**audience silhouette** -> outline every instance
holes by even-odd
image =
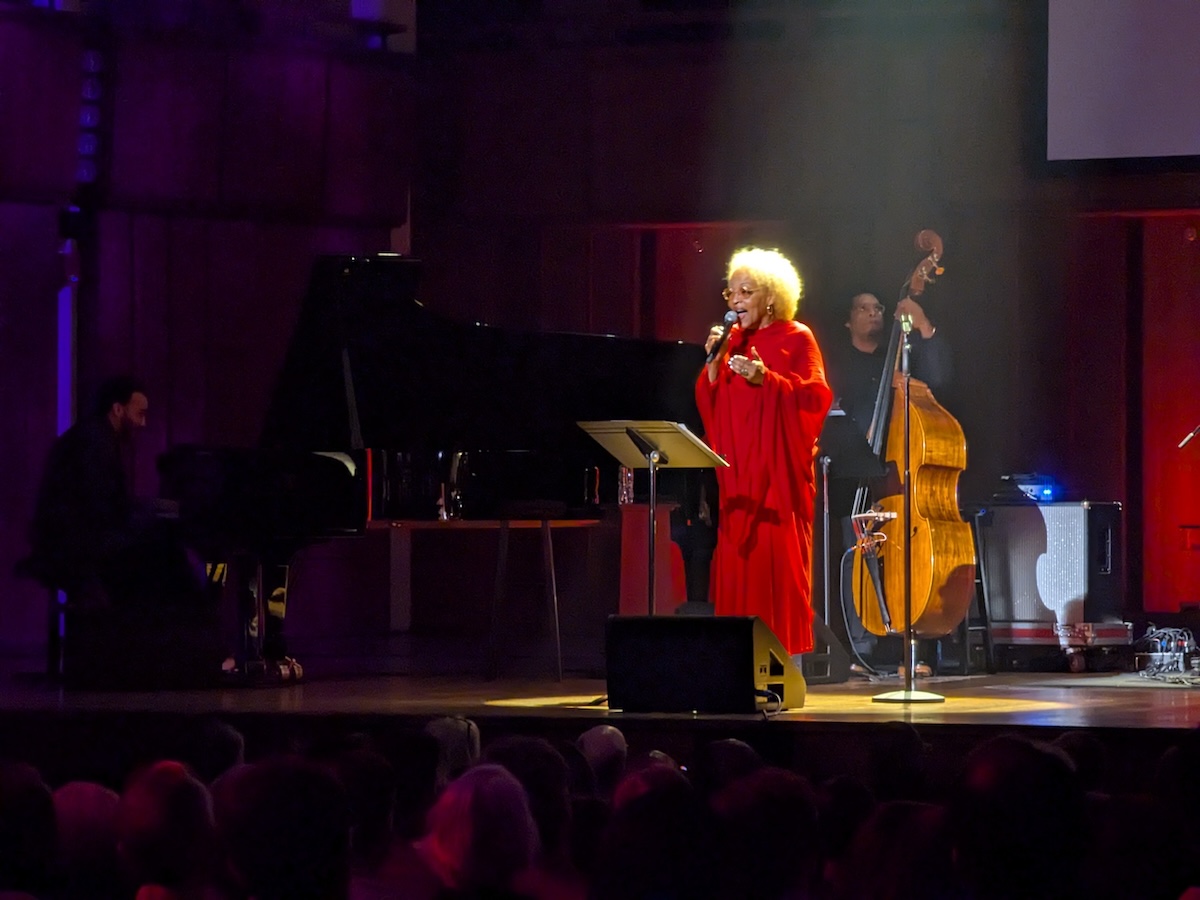
[[[660,748],[641,746],[610,723],[587,729],[572,742],[509,734],[491,737],[473,721],[453,716],[377,734],[318,726],[249,737],[219,718],[202,719],[136,747],[112,738],[44,762],[59,784],[53,792],[36,760],[0,762],[0,899],[5,900],[519,900],[785,900],[1063,898],[1176,900],[1200,895],[1200,832],[1194,812],[1200,793],[1200,731],[1188,732],[1144,768],[1142,783],[1116,783],[1114,757],[1088,732],[1064,732],[1049,743],[1010,733],[982,741],[936,778],[930,763],[935,748],[908,722],[875,728],[855,759],[812,773],[773,766],[763,749],[739,737]],[[153,748],[175,747],[187,753],[147,760]]]

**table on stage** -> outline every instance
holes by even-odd
[[[498,620],[507,589],[508,543],[510,530],[540,530],[544,592],[548,611],[552,618],[556,672],[558,680],[562,680],[563,670],[559,608],[553,549],[553,532],[558,529],[594,528],[602,523],[601,519],[506,518],[483,520],[460,519],[440,520],[375,520],[368,525],[372,529],[387,529],[389,540],[389,590],[391,626],[393,631],[407,631],[412,625],[412,536],[418,531],[448,534],[467,531],[495,531],[499,534],[494,586],[490,604],[489,643],[487,674],[490,679],[498,674]]]

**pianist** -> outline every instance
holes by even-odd
[[[714,326],[705,344],[710,359],[696,381],[696,401],[710,443],[731,465],[716,472],[719,486],[719,523],[711,589],[716,614],[754,615],[763,619],[793,656],[811,651],[814,645],[810,593],[816,442],[831,401],[820,350],[810,329],[794,320],[801,294],[801,281],[793,264],[776,250],[748,249],[736,252],[729,263],[725,297],[732,314],[725,325]]]
[[[29,534],[31,553],[19,568],[49,587],[64,591],[73,607],[130,606],[199,599],[204,580],[167,520],[170,511],[160,501],[140,502],[133,497],[127,482],[124,455],[135,434],[146,426],[149,402],[145,389],[132,377],[119,375],[102,383],[89,410],[53,443],[45,463]]]

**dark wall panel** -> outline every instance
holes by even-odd
[[[0,326],[0,403],[6,411],[4,432],[0,440],[0,647],[21,643],[30,635],[38,636],[44,621],[44,593],[34,583],[12,577],[14,564],[26,551],[26,530],[44,455],[55,435],[56,312],[58,291],[64,286],[63,264],[58,252],[56,208],[0,203]]]
[[[321,209],[325,137],[328,112],[327,79],[328,62],[318,57],[273,52],[231,53],[228,63],[225,121],[222,137],[221,199],[224,207],[254,213],[268,211],[277,214],[314,214]]]
[[[125,43],[115,53],[115,96],[113,150],[109,180],[111,204],[126,206],[213,208],[219,198],[224,107],[226,102],[226,56],[218,51],[170,44]]]
[[[156,217],[141,216],[132,221],[131,285],[131,369],[149,384],[154,384],[154,397],[145,431],[137,437],[135,483],[145,485],[156,482],[155,460],[170,444],[170,418],[173,412],[164,401],[169,397],[174,339],[170,316],[170,269],[174,256],[170,229]]]
[[[1126,336],[1130,241],[1136,239],[1135,219],[1118,216],[1082,217],[1072,231],[1068,254],[1069,272],[1062,310],[1047,310],[1047,318],[1063,318],[1064,339],[1052,364],[1062,367],[1067,389],[1051,411],[1058,424],[1061,444],[1075,449],[1069,460],[1059,460],[1069,474],[1066,486],[1074,491],[1086,491],[1093,500],[1129,501],[1126,480],[1128,418],[1125,406],[1126,387],[1138,374],[1130,369]]]
[[[108,374],[133,371],[146,382],[151,402],[150,423],[134,452],[134,489],[143,496],[155,493],[157,452],[179,442],[242,445],[255,444],[316,253],[390,250],[390,227],[405,223],[412,166],[414,79],[389,54],[324,53],[314,46],[223,46],[211,36],[161,38],[130,30],[105,42],[101,83],[105,110],[113,115],[100,129],[112,150],[97,192],[84,196],[96,226],[81,237],[83,268],[78,317],[78,369],[82,400]],[[13,432],[0,445],[0,644],[35,645],[44,637],[44,596],[38,587],[11,579],[12,563],[25,551],[25,531],[43,458],[55,434],[55,293],[62,284],[58,207],[74,198],[83,42],[74,16],[0,18],[0,263],[0,384]],[[45,199],[45,206],[17,206],[10,198]]]
[[[388,233],[382,229],[313,227],[113,213],[102,217],[98,250],[102,274],[95,305],[85,308],[79,327],[94,349],[83,375],[90,384],[115,371],[133,371],[146,381],[151,401],[150,425],[139,439],[134,478],[139,492],[152,493],[157,485],[153,462],[158,452],[175,443],[188,442],[247,446],[255,444],[308,280],[310,265],[317,254],[377,252],[388,248]]]
[[[161,402],[169,411],[167,441],[171,444],[199,442],[205,440],[209,393],[208,359],[213,332],[222,325],[211,318],[210,311],[215,304],[211,294],[213,261],[212,242],[208,225],[201,221],[177,218],[165,223],[171,250],[167,290],[165,298],[169,340],[167,382],[160,386]]]
[[[79,365],[84,390],[92,388],[102,379],[111,373],[132,371],[137,361],[135,346],[136,297],[134,288],[139,270],[144,272],[145,264],[136,259],[136,216],[123,212],[105,212],[98,217],[96,239],[84,247],[84,252],[94,260],[95,281],[83,285],[78,329],[80,334]]]
[[[610,333],[625,336],[641,336],[637,301],[640,295],[641,285],[638,275],[642,265],[640,230],[629,228],[597,227],[592,233],[587,256],[590,290],[587,324],[587,330],[597,333]]]
[[[587,147],[577,148],[589,162],[588,205],[599,219],[642,222],[692,220],[698,199],[704,198],[706,183],[716,175],[709,167],[707,154],[711,139],[728,113],[711,102],[726,72],[713,60],[678,54],[639,53],[613,59],[593,60],[588,100],[593,115]],[[767,133],[752,137],[755,142],[772,140]],[[530,145],[538,144],[536,131]]]
[[[334,216],[356,219],[381,220],[398,226],[407,220],[416,146],[422,132],[415,118],[416,98],[415,77],[398,67],[373,68],[334,60],[328,66],[328,140],[325,161],[324,208]]]
[[[82,43],[78,34],[0,18],[0,197],[24,197],[50,202],[69,196],[74,183],[79,125]]]

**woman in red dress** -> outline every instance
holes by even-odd
[[[737,316],[726,342],[697,378],[696,399],[709,443],[730,465],[717,471],[720,497],[718,539],[713,565],[712,593],[716,614],[757,615],[772,629],[791,655],[813,650],[813,613],[810,603],[816,443],[832,398],[825,376],[822,356],[811,329],[795,320],[802,291],[802,282],[793,264],[778,251],[750,248],[735,252],[728,265],[726,300]],[[708,351],[720,345],[724,327],[714,326],[705,344]]]

